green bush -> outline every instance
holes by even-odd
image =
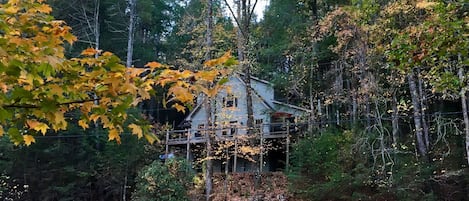
[[[347,131],[343,132],[331,130],[318,137],[304,139],[298,142],[295,146],[292,155],[292,167],[289,176],[292,186],[291,191],[299,197],[318,200],[341,200],[359,199],[361,196],[356,189],[360,189],[365,185],[363,181],[358,182],[354,179],[366,177],[366,172],[363,165],[358,165],[357,159],[352,152],[351,146],[352,144],[352,132]]]
[[[188,169],[190,169],[187,163],[183,160],[179,160],[171,159],[173,160],[168,160],[164,163],[159,161],[155,161],[141,170],[136,180],[136,189],[132,196],[132,200],[139,201],[149,201],[156,200],[175,201],[188,200],[188,190],[192,184],[193,173]]]

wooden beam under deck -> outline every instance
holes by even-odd
[[[196,138],[191,138],[190,137],[189,142],[187,138],[168,139],[167,142],[168,142],[167,145],[176,145],[191,144],[204,143],[206,142],[205,137],[194,137]],[[282,138],[286,138],[287,136],[287,134],[285,133],[283,134],[278,134],[262,135],[262,139],[269,139]],[[232,136],[217,136],[215,140],[218,141],[232,141],[236,139]]]

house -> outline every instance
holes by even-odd
[[[247,136],[248,130],[246,126],[248,117],[247,112],[246,89],[246,84],[243,80],[244,74],[236,73],[228,77],[228,81],[224,84],[225,88],[218,93],[215,98],[211,100],[210,112],[213,125],[207,125],[207,109],[202,96],[198,97],[197,104],[193,110],[185,117],[185,131],[167,133],[167,151],[169,146],[179,146],[180,149],[186,144],[186,155],[187,159],[193,160],[200,157],[190,148],[198,146],[204,148],[199,144],[204,144],[206,140],[206,133],[209,132],[215,136],[217,141],[226,141],[233,140],[237,143],[236,136]],[[297,123],[307,119],[310,113],[308,109],[285,103],[275,100],[273,84],[267,81],[251,77],[252,100],[254,119],[254,130],[258,139],[271,139],[269,143],[285,144],[280,142],[276,142],[272,139],[280,139],[284,141],[288,139],[294,131],[298,129]],[[283,168],[288,158],[285,153],[285,149],[288,151],[288,146],[282,149],[266,151],[258,158],[261,165],[261,169],[268,170],[275,170]],[[247,171],[252,170],[252,163],[237,155],[238,148],[230,148],[233,156],[228,156],[229,161],[223,164],[232,171]],[[215,165],[220,172],[224,169],[220,160]],[[276,162],[272,162],[279,155],[284,155]],[[261,140],[257,145],[262,145],[265,141]],[[274,158],[269,161],[269,157]]]

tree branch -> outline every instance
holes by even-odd
[[[0,107],[5,108],[24,108],[28,109],[35,108],[39,108],[40,106],[29,104],[11,104],[9,105],[4,105],[0,106]],[[68,102],[60,103],[56,104],[56,106],[68,105],[73,104],[82,103],[98,101],[101,99],[99,98],[95,98],[93,99],[77,100]]]
[[[230,12],[234,19],[238,28],[243,36],[244,37],[246,37],[246,33],[245,35],[243,28],[242,30],[239,20],[234,13],[233,9],[231,7],[227,1],[228,0],[224,0],[225,3],[228,8],[229,8]]]

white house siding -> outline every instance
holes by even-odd
[[[229,81],[225,84],[226,89],[220,91],[217,95],[211,102],[211,111],[212,119],[215,123],[217,128],[216,133],[219,136],[223,134],[231,135],[235,133],[241,135],[246,134],[247,116],[246,91],[245,85],[241,76],[236,74],[229,77]],[[262,131],[265,135],[271,134],[269,129],[274,128],[271,124],[272,119],[272,114],[277,113],[287,113],[297,117],[307,114],[308,110],[298,107],[280,102],[274,100],[274,92],[273,85],[265,81],[254,78],[251,81],[251,86],[253,90],[252,98],[253,104],[253,110],[255,123],[263,122]],[[194,131],[200,127],[204,127],[207,121],[206,112],[203,102],[202,96],[199,96],[198,101],[199,105],[184,119],[191,121],[191,137],[203,137],[203,132]],[[264,158],[263,170],[269,170],[274,169],[271,165],[270,160],[274,161],[279,160],[277,155],[282,156],[281,152],[270,151]],[[255,164],[243,159],[238,154],[237,159],[237,165],[236,169],[238,172],[243,171],[247,171],[253,168]],[[228,97],[229,92],[237,99],[236,107],[225,107],[223,99]],[[219,160],[215,160],[214,167],[217,171],[222,171],[224,166]],[[232,170],[234,155],[230,161],[229,168]],[[190,154],[192,160],[194,156]],[[232,127],[238,127],[233,130]],[[275,164],[281,164],[275,161]],[[200,135],[196,136],[197,132]]]
[[[236,121],[239,127],[245,127],[247,124],[247,107],[245,86],[240,77],[235,76],[231,76],[225,85],[226,89],[219,92],[215,100],[212,101],[212,120],[214,120],[218,126],[224,125],[229,126],[230,122]],[[270,123],[270,113],[272,112],[267,104],[272,104],[273,98],[273,88],[270,84],[255,80],[252,80],[252,88],[254,89],[253,100],[253,107],[254,119],[259,121],[260,120],[265,124]],[[185,120],[191,120],[191,129],[197,129],[201,125],[206,124],[206,113],[202,101],[201,104],[192,115]],[[223,107],[223,98],[226,98],[228,94],[229,91],[233,96],[237,98],[237,107]],[[239,128],[237,134],[245,134],[247,130]],[[269,132],[269,127],[263,127],[263,132]],[[222,134],[219,130],[218,134]]]
[[[239,127],[246,127],[247,123],[247,114],[246,91],[244,83],[239,75],[233,75],[235,76],[230,76],[228,81],[225,85],[226,89],[219,92],[214,100],[212,100],[212,120],[215,121],[216,126],[220,129],[223,127],[227,129],[233,125],[229,124],[235,124]],[[271,116],[272,112],[285,112],[297,117],[306,114],[307,110],[299,107],[279,102],[274,100],[274,92],[273,85],[265,81],[254,78],[251,81],[251,85],[253,89],[253,95],[252,93],[254,120],[257,122],[262,122],[263,124],[267,124],[271,123]],[[200,104],[193,113],[185,119],[191,121],[191,128],[195,129],[199,128],[199,125],[205,125],[207,120],[204,106],[201,99],[199,99]],[[237,107],[224,107],[223,97],[224,98],[228,97],[228,92],[237,98]],[[270,126],[264,126],[262,130],[265,134],[270,132]],[[236,134],[246,134],[246,129],[238,129]],[[217,130],[218,135],[222,134],[223,130]]]
[[[261,81],[257,79],[252,79],[251,84],[251,86],[257,94],[261,97],[270,105],[272,105],[272,101],[274,100],[274,89],[272,84]]]

